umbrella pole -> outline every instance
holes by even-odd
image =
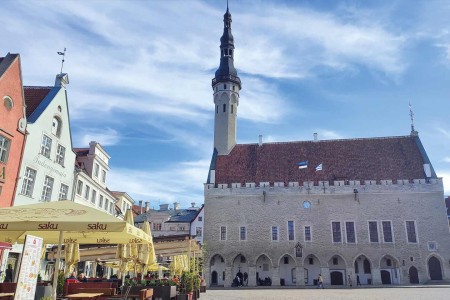
[[[57,293],[57,286],[59,274],[59,269],[61,254],[61,247],[63,239],[63,231],[60,231],[58,247],[58,255],[57,259],[55,263],[53,278],[53,298],[56,299]]]

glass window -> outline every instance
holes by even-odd
[[[246,240],[246,227],[240,227],[240,240]]]
[[[23,183],[22,187],[21,194],[31,197],[33,192],[36,174],[36,170],[32,169],[27,167],[24,176]]]
[[[1,135],[0,136],[0,162],[6,163],[8,158],[9,147],[10,145],[10,140],[5,137]]]
[[[85,188],[85,193],[84,198],[85,200],[89,200],[90,188],[87,184]]]
[[[369,234],[370,242],[374,243],[378,243],[379,241],[378,232],[378,228],[377,221],[369,221]]]
[[[199,216],[198,219],[198,221],[202,221],[202,216]]]
[[[340,243],[342,242],[341,231],[341,226],[340,222],[332,222],[332,226],[333,242],[336,243]]]
[[[223,104],[223,112],[226,112],[226,104]]]
[[[278,241],[278,227],[276,226],[272,226],[272,241]]]
[[[221,226],[220,235],[220,240],[226,240],[226,228],[225,226]]]
[[[99,207],[103,207],[103,195],[100,195],[99,200],[99,204],[98,205]]]
[[[371,272],[370,262],[366,259],[365,259],[363,263],[364,271],[365,274],[370,274]]]
[[[41,201],[50,201],[53,187],[54,179],[48,176],[46,176],[44,182],[44,184],[41,196]]]
[[[288,240],[293,240],[295,239],[294,230],[294,221],[288,221]]]
[[[231,105],[230,108],[230,114],[233,114],[233,105]]]
[[[92,191],[91,198],[91,202],[94,204],[96,204],[96,190],[93,189]]]
[[[355,229],[355,225],[354,222],[346,222],[346,233],[347,243],[356,243]]]
[[[157,231],[161,231],[162,225],[161,223],[154,223],[153,226],[153,230]]]
[[[60,131],[61,124],[60,120],[56,117],[53,117],[52,124],[52,128],[51,130],[52,134],[53,134],[59,137],[60,135],[61,129]]]
[[[198,237],[202,237],[202,227],[196,227],[196,236]]]
[[[406,221],[406,226],[408,242],[411,243],[417,243],[417,239],[415,225],[415,221]]]
[[[13,109],[14,104],[12,100],[9,96],[5,96],[3,99],[3,103],[5,107],[8,111],[11,111],[12,107]]]
[[[104,170],[102,170],[102,182],[105,183],[106,179],[106,171]]]
[[[94,171],[94,176],[97,177],[98,177],[99,173],[99,166],[96,162],[95,164]]]
[[[309,226],[305,226],[304,231],[305,229],[305,241],[311,241],[311,227]]]
[[[76,191],[77,195],[81,196],[82,194],[83,186],[83,182],[80,180],[78,180],[77,185],[77,189]]]
[[[58,199],[61,200],[67,200],[68,198],[67,199],[68,191],[69,187],[67,185],[61,184],[60,191],[59,190],[59,195]]]
[[[105,199],[104,208],[106,210],[108,210],[109,200],[107,199]]]
[[[42,141],[40,154],[48,158],[50,158],[51,147],[52,143],[52,139],[46,135],[43,135]]]
[[[64,166],[65,152],[65,147],[62,146],[58,144],[56,158],[56,162],[62,166]]]
[[[391,222],[389,221],[382,221],[383,233],[384,242],[389,243],[393,242],[392,231]]]

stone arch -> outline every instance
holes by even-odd
[[[257,257],[255,267],[256,265],[256,285],[268,284],[266,278],[270,278],[271,281],[272,277],[272,270],[273,266],[272,261],[268,255],[266,254],[261,254]]]
[[[443,275],[443,261],[441,257],[435,253],[431,253],[427,258],[426,261],[426,265],[428,277],[431,280],[442,280],[444,276]]]
[[[354,281],[358,287],[359,284],[360,285],[370,285],[373,283],[373,279],[372,274],[373,264],[371,260],[364,254],[358,254],[353,261],[353,265],[351,267],[353,268],[354,272]]]
[[[412,284],[419,284],[419,281],[418,270],[415,266],[411,266],[408,271],[409,281]]]
[[[241,284],[246,285],[248,284],[248,280],[247,282],[244,281],[244,277],[248,279],[249,269],[249,264],[248,260],[246,256],[242,254],[237,254],[233,259],[231,262],[232,264],[231,275],[234,279],[235,278],[237,274],[240,278],[241,282]]]
[[[55,136],[60,137],[61,135],[62,128],[63,124],[62,119],[60,116],[56,115],[54,115],[52,119],[52,127],[51,131]]]
[[[297,262],[293,256],[289,254],[285,253],[287,254],[282,255],[278,261],[280,284],[280,285],[284,285],[288,286],[292,285],[296,285],[297,280],[296,275],[296,270]]]
[[[224,92],[222,92],[219,97],[221,97],[218,99],[222,102],[227,102],[228,100],[228,94]]]
[[[331,285],[345,285],[347,276],[346,271],[347,265],[345,260],[342,256],[338,254],[333,254],[328,261],[329,272],[330,282]]]
[[[387,254],[386,254],[381,257],[379,261],[380,273],[382,284],[400,284],[401,280],[400,279],[400,264],[398,260],[398,259],[391,255]]]
[[[311,254],[306,255],[304,260],[303,261],[304,274],[304,278],[303,278],[305,285],[317,285],[317,278],[321,271],[321,262],[319,258],[315,255],[311,253]],[[298,278],[297,280],[301,280],[303,279]]]
[[[209,263],[210,273],[210,285],[213,286],[223,286],[225,283],[227,279],[225,276],[225,270],[226,262],[224,258],[221,254],[214,254],[210,259]]]
[[[237,96],[234,94],[232,94],[231,97],[231,104],[236,104],[238,101]]]

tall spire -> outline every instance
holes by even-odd
[[[220,48],[221,52],[220,59],[220,65],[215,73],[215,77],[212,81],[213,86],[219,82],[232,82],[236,84],[241,88],[241,83],[240,79],[237,75],[237,72],[234,66],[234,40],[233,36],[231,32],[231,26],[232,18],[229,11],[228,2],[227,0],[227,9],[223,19],[224,25],[224,29],[223,34],[220,40],[221,41]]]
[[[410,111],[409,113],[411,121],[411,135],[418,135],[418,132],[415,130],[414,125],[414,115],[411,104],[409,101],[409,111]]]

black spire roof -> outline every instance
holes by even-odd
[[[227,10],[224,16],[224,31],[222,36],[220,40],[221,42],[220,48],[221,50],[220,65],[215,73],[215,77],[212,81],[213,86],[219,82],[233,82],[239,85],[239,90],[241,87],[241,83],[240,79],[237,75],[237,72],[234,66],[234,40],[233,36],[231,32],[231,24],[232,20],[231,15],[228,8],[228,2],[227,4]]]

